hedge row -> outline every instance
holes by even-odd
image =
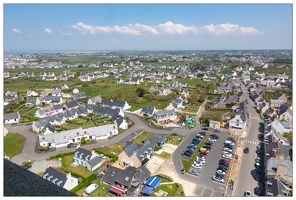
[[[92,182],[92,181],[96,179],[96,176],[93,174],[89,176],[90,177],[84,178],[80,177],[82,178],[82,181],[75,187],[70,191],[74,193],[75,193],[83,188],[88,184]]]
[[[111,158],[111,162],[114,162],[118,160],[118,156],[114,155],[110,153],[108,153],[100,149],[96,148],[92,149],[95,150],[97,153],[102,154],[110,158]]]
[[[182,185],[178,183],[177,182],[177,187],[178,189],[175,194],[175,196],[185,196]]]
[[[161,174],[157,175],[157,177],[166,179],[170,181],[171,182],[173,182],[173,179],[170,177],[164,174]]]
[[[74,156],[74,152],[68,152],[60,154],[53,156],[49,157],[49,160],[55,159],[62,158],[65,156],[72,155],[73,154]]]

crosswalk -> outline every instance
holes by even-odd
[[[254,141],[245,140],[245,143],[258,145],[259,143],[260,142]]]
[[[254,119],[261,120],[261,118],[257,117],[251,117],[249,118]]]

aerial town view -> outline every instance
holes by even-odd
[[[3,3],[3,10],[3,159],[3,196],[33,196],[122,197],[253,197],[265,196],[293,197],[292,130],[293,123],[292,100],[292,62],[293,56],[292,3],[278,4],[101,4],[27,4]]]

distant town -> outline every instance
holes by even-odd
[[[29,180],[47,181],[42,183],[43,188],[61,188],[67,193],[62,196],[154,196],[158,197],[169,196],[229,197],[250,196],[292,196],[293,182],[292,147],[293,143],[292,132],[292,50],[242,50],[224,51],[128,51],[73,53],[5,53],[3,59],[4,123],[4,167],[21,174],[19,181],[29,186]]]

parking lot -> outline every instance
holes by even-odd
[[[222,196],[221,191],[223,195],[226,189],[226,185],[224,183],[220,183],[212,180],[213,175],[215,174],[218,167],[218,163],[219,161],[222,157],[222,150],[224,146],[225,141],[229,136],[228,132],[224,131],[226,132],[221,131],[221,133],[215,133],[219,138],[212,146],[210,151],[208,154],[202,167],[202,169],[198,169],[190,168],[199,172],[199,175],[194,178],[198,184],[198,186],[196,189],[196,194],[198,194],[202,196]],[[193,137],[196,137],[191,135],[190,140],[186,141],[189,145]],[[208,135],[213,133],[214,132],[206,131]],[[189,158],[187,156],[183,156],[184,160],[186,157]],[[228,171],[230,170],[232,169],[228,169]]]

